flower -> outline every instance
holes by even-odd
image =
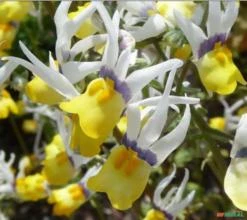
[[[224,117],[212,117],[214,118],[210,118],[209,122],[209,126],[212,128],[222,131],[224,131],[225,127],[225,121]]]
[[[77,183],[70,184],[62,188],[54,190],[52,190],[50,194],[48,199],[48,203],[53,204],[53,214],[59,216],[70,216],[77,209],[88,200],[88,199],[91,194],[91,192],[87,189],[86,182],[90,176],[95,175],[98,171],[100,167],[100,166],[96,165],[96,166],[91,167],[84,175],[82,179]]]
[[[6,51],[6,50],[10,49],[14,40],[16,35],[17,29],[14,25],[10,24],[1,24],[0,22],[0,54],[1,56],[5,55]]]
[[[0,3],[0,19],[1,23],[7,23],[13,21],[19,22],[22,21],[30,10],[32,6],[32,2],[14,1],[8,2],[10,1],[5,1]]]
[[[170,175],[166,177],[162,180],[161,181],[156,188],[154,194],[153,202],[156,208],[154,209],[149,210],[144,220],[154,220],[156,216],[156,218],[161,220],[170,219],[175,219],[178,213],[191,203],[194,197],[195,193],[195,191],[190,192],[184,199],[182,199],[182,195],[183,195],[186,184],[188,181],[189,176],[189,172],[186,168],[185,171],[185,175],[181,184],[177,189],[177,187],[173,187],[169,190],[164,198],[161,197],[162,192],[171,182],[174,177],[175,177],[176,169],[174,169],[174,170]]]
[[[184,33],[192,48],[196,66],[197,66],[202,83],[207,90],[215,92],[222,95],[227,95],[232,93],[237,88],[237,81],[245,86],[246,82],[235,64],[233,63],[232,54],[225,44],[230,30],[236,19],[238,14],[238,4],[234,1],[228,1],[226,7],[225,12],[221,10],[221,1],[209,1],[209,8],[207,24],[207,37],[202,29],[189,20],[184,18],[178,11],[174,11],[174,12],[178,25]]]
[[[43,162],[43,166],[42,173],[50,184],[53,185],[60,185],[65,184],[72,179],[75,175],[76,171],[73,166],[71,161],[68,156],[63,143],[61,136],[57,134],[53,138],[50,144],[48,144],[45,148],[45,158]]]
[[[31,175],[29,175],[25,177],[20,177],[16,179],[15,186],[16,193],[19,199],[26,201],[35,201],[46,198],[48,195],[46,187],[46,180],[44,176],[38,173],[37,174]]]
[[[82,187],[78,184],[69,184],[69,185],[63,188],[55,190],[52,190],[52,191],[48,199],[49,204],[54,204],[53,210],[53,214],[59,216],[60,216],[64,215],[69,216],[77,209],[86,201],[86,197]]]
[[[14,114],[18,114],[18,108],[16,104],[7,90],[3,90],[1,91],[0,102],[0,119],[4,119],[8,117],[11,113]]]
[[[230,198],[235,206],[240,209],[246,211],[247,209],[246,183],[247,177],[247,171],[246,173],[247,164],[246,155],[247,157],[246,145],[247,137],[246,139],[247,119],[247,114],[244,114],[241,118],[237,128],[230,156],[231,156],[231,161],[227,170],[224,181],[224,189],[229,198]]]
[[[140,197],[146,186],[152,167],[160,165],[168,156],[172,152],[183,142],[190,123],[190,109],[187,103],[185,113],[177,127],[165,136],[159,139],[162,130],[166,121],[169,105],[169,95],[175,74],[175,69],[173,69],[169,75],[166,87],[163,96],[159,100],[155,110],[152,115],[147,120],[143,127],[141,127],[141,116],[139,106],[142,102],[129,105],[127,109],[127,131],[123,138],[121,145],[113,148],[108,159],[103,166],[99,173],[88,180],[87,185],[90,190],[98,192],[105,192],[108,196],[114,208],[122,210],[129,209],[134,201]]]

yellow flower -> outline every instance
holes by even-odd
[[[227,95],[232,93],[236,88],[238,82],[244,85],[247,83],[242,76],[240,72],[234,63],[233,63],[231,51],[225,46],[218,44],[216,44],[215,48],[206,54],[199,60],[197,64],[199,72],[200,77],[203,84],[208,91],[216,92],[222,95]]]
[[[194,12],[196,7],[196,4],[192,1],[179,2],[173,1],[158,1],[156,4],[156,9],[160,15],[169,20],[170,22],[175,23],[174,15],[173,14],[173,10],[175,9],[178,11],[187,18],[192,18]]]
[[[0,51],[2,51],[2,53],[4,53],[4,50],[10,49],[12,45],[13,41],[15,38],[17,30],[13,25],[9,24],[0,24]],[[3,55],[5,54],[1,54]]]
[[[8,90],[2,90],[0,98],[0,119],[4,119],[8,117],[10,113],[17,114],[18,114],[18,108],[16,104],[10,95],[7,91]]]
[[[56,104],[60,102],[65,98],[49,86],[41,79],[39,77],[35,77],[29,82],[28,82],[25,88],[25,91],[28,97],[34,102],[36,102],[44,104],[52,105]]]
[[[44,176],[40,174],[33,174],[35,175],[30,175],[26,177],[17,178],[16,183],[16,192],[19,198],[25,201],[35,201],[46,198],[47,196],[47,192],[45,187],[46,181]]]
[[[61,103],[60,106],[61,109],[67,112],[78,116],[81,131],[81,135],[80,137],[79,126],[75,123],[72,140],[72,146],[76,147],[79,142],[83,141],[80,146],[88,149],[80,149],[79,152],[89,152],[83,156],[93,155],[100,150],[99,148],[101,143],[105,140],[119,120],[125,105],[124,99],[123,99],[121,94],[114,90],[114,82],[109,79],[98,78],[94,80],[89,84],[85,93],[79,96],[74,98],[70,101]],[[94,148],[98,148],[97,150]]]
[[[43,173],[50,185],[60,185],[65,184],[74,177],[76,171],[75,170],[71,163],[65,150],[65,148],[62,140],[60,135],[55,135],[51,143],[45,147],[45,158],[43,162],[44,167],[43,168]]]
[[[175,54],[174,52],[174,57],[179,59],[186,60],[190,57],[192,51],[190,45],[188,44],[183,44],[181,48],[176,49]]]
[[[35,120],[31,119],[27,119],[23,121],[22,126],[23,131],[25,131],[27,133],[36,133],[38,124],[37,123]]]
[[[114,208],[122,210],[125,210],[131,207],[133,202],[140,197],[144,190],[147,183],[150,172],[152,167],[146,162],[138,158],[137,153],[121,145],[122,146],[114,147],[108,159],[101,169],[97,175],[90,178],[87,183],[88,188],[94,191],[102,192],[106,192]]]
[[[233,158],[227,170],[226,175],[224,181],[224,188],[226,193],[232,201],[234,205],[238,208],[242,210],[247,211],[247,189],[246,185],[247,179],[247,162],[246,158]]]
[[[210,119],[209,122],[209,126],[212,128],[222,131],[224,131],[225,127],[225,121],[224,117],[214,117]]]
[[[83,190],[82,186],[78,184],[71,184],[61,189],[55,190],[54,189],[48,199],[49,204],[54,204],[53,210],[53,214],[59,216],[66,215],[64,216],[69,216],[77,209],[86,201],[86,197]]]
[[[0,3],[0,22],[3,23],[7,23],[11,21],[22,21],[30,10],[32,6],[32,2],[30,1],[4,1]]]
[[[167,219],[164,214],[160,211],[153,209],[152,209],[148,211],[144,219],[145,220],[165,220]]]
[[[89,18],[82,23],[79,29],[75,35],[77,37],[81,39],[82,39],[91,35],[95,34],[97,31],[97,29],[92,22],[92,20],[93,19]],[[90,5],[90,3],[87,3],[82,6],[79,6],[77,10],[77,11],[69,13],[68,15],[70,19],[72,19],[78,15]]]

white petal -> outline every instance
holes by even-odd
[[[70,98],[71,98],[80,94],[75,90],[75,89],[71,83],[61,74],[59,74],[53,70],[47,67],[47,69],[45,68],[41,68],[32,64],[31,63],[19,58],[13,57],[7,57],[7,59],[11,61],[16,63],[17,65],[21,65],[29,70],[35,75],[39,77],[43,80],[51,87],[65,97]]]
[[[160,207],[162,205],[163,201],[163,200],[161,196],[162,191],[169,185],[175,176],[176,172],[176,168],[174,165],[174,168],[171,174],[163,179],[162,180],[158,185],[155,190],[154,193],[153,201],[156,206]]]
[[[107,34],[102,34],[98,35],[95,35],[87,37],[79,41],[74,44],[70,51],[70,59],[73,60],[77,54],[78,55],[80,53],[84,53],[91,48],[104,43],[107,41]]]
[[[100,164],[97,164],[95,165],[87,170],[87,171],[84,175],[82,179],[81,178],[80,183],[85,184],[88,180],[90,177],[97,175],[97,174],[100,170],[102,167]]]
[[[127,109],[127,114],[126,112],[127,120],[127,136],[129,140],[134,141],[136,140],[140,131],[141,123],[141,115],[140,110],[138,105],[132,104],[132,105],[130,104]]]
[[[51,52],[49,50],[49,67],[54,70],[57,71],[58,71],[58,66],[55,61],[53,57]]]
[[[194,24],[189,20],[183,17],[179,11],[174,10],[174,16],[180,29],[183,31],[185,36],[189,42],[191,47],[192,47],[193,54],[195,58],[198,58],[198,53],[200,46],[200,44],[206,40],[207,38],[201,28]]]
[[[234,0],[230,1],[227,1],[227,4],[225,12],[222,16],[221,23],[221,32],[224,33],[229,34],[230,30],[235,22],[237,18],[239,9],[238,4],[238,2]]]
[[[162,74],[164,74],[168,71],[172,70],[172,69],[181,67],[183,63],[181,60],[177,59],[171,59],[169,60],[164,62],[153,66],[138,70],[137,70],[133,72],[127,77],[126,82],[131,92],[132,97],[137,93],[141,91],[141,89],[145,86],[152,80],[158,76]]]
[[[83,62],[71,61],[66,63],[61,66],[63,75],[73,84],[74,84],[82,80],[88,75],[92,73],[96,72],[100,69],[101,65],[101,62],[97,61],[93,62]]]
[[[158,36],[159,35],[166,30],[166,25],[163,17],[157,14],[156,15],[149,17],[145,24],[137,30],[132,32],[130,32],[137,42],[139,42],[149,38]]]
[[[120,55],[117,63],[116,69],[115,67],[115,72],[118,78],[118,79],[123,80],[124,80],[127,74],[128,69],[131,61],[132,55],[131,57],[131,52],[129,48],[125,49]]]
[[[105,7],[102,3],[103,2],[97,2],[96,6],[99,13],[104,23],[106,29],[109,35],[108,34],[108,39],[105,50],[103,56],[102,60],[103,64],[108,66],[108,67],[113,69],[116,63],[118,56],[118,49],[119,51],[118,42],[118,26],[117,28],[111,19],[110,16],[107,11]],[[117,13],[116,16],[119,16]]]
[[[151,117],[146,123],[141,131],[140,135],[138,139],[138,144],[137,144],[140,148],[144,148],[144,149],[148,147],[156,141],[159,137],[166,122],[169,106],[169,100],[168,98],[171,91],[176,71],[176,69],[173,69],[169,74],[164,92],[160,101],[158,104],[156,109],[154,113]]]
[[[177,203],[174,205],[165,210],[166,211],[169,213],[175,218],[177,214],[189,205],[192,201],[194,197],[195,193],[195,191],[193,191],[189,193],[186,198],[181,201],[182,202]]]
[[[165,136],[159,140],[152,146],[150,150],[156,154],[157,158],[157,164],[155,165],[159,165],[183,142],[187,133],[187,131],[189,127],[191,116],[190,109],[189,105],[186,105],[185,113],[184,114],[180,122],[175,129],[174,129],[169,133]]]
[[[208,12],[207,29],[208,38],[209,37],[211,37],[215,35],[215,34],[219,34],[221,27],[221,13],[222,15],[221,6],[221,1],[209,1]]]
[[[175,201],[178,202],[181,200],[184,190],[189,178],[189,171],[186,167],[185,169],[185,174],[182,182],[178,189],[175,197]]]
[[[10,76],[13,71],[17,68],[18,64],[16,64],[16,63],[12,61],[8,61],[8,62],[4,64],[4,65],[0,67],[0,85],[2,85]]]

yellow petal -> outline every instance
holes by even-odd
[[[44,167],[43,168],[42,172],[51,186],[52,185],[60,185],[68,183],[71,179],[75,176],[76,172],[65,150],[65,147],[60,136],[61,135],[56,135],[53,139],[51,143],[45,147],[45,158],[43,162]]]
[[[22,21],[30,10],[31,10],[32,6],[32,2],[30,1],[2,1],[0,4],[0,22],[3,23],[7,23],[11,21]]]
[[[85,93],[75,98],[68,102],[63,102],[60,104],[60,108],[65,111],[74,114],[78,114],[81,128],[86,135],[90,137],[95,139],[100,137],[109,135],[112,130],[119,120],[125,105],[125,103],[120,93],[114,90],[114,82],[111,80],[104,80],[103,78],[99,78],[94,80],[89,84]]]
[[[33,174],[35,175],[30,175],[26,177],[16,179],[16,192],[19,198],[25,201],[35,201],[46,198],[47,197],[47,193],[45,185],[46,180],[45,179],[43,175],[39,174]]]
[[[246,185],[247,181],[247,159],[245,158],[233,158],[227,170],[226,175],[224,181],[224,188],[226,193],[236,207],[242,210],[247,211],[247,189]]]
[[[123,146],[119,146],[113,148],[109,157],[97,175],[90,178],[87,184],[88,188],[94,191],[107,193],[108,197],[111,202],[112,206],[117,209],[124,210],[131,208],[133,202],[139,198],[143,192],[146,186],[151,170],[151,166],[143,160],[139,159],[134,151],[130,150]]]
[[[81,186],[77,184],[71,184],[61,189],[55,190],[52,191],[48,199],[49,204],[54,204],[53,210],[53,214],[59,216],[70,216],[77,209],[86,201],[86,197],[83,190]]]
[[[37,77],[34,77],[31,81],[27,83],[25,90],[26,93],[29,98],[34,102],[51,105],[57,104],[63,100],[65,98],[57,92],[46,84],[43,80]]]
[[[0,102],[0,119],[4,119],[8,117],[10,113],[17,114],[18,114],[18,108],[16,104],[10,95],[7,91],[8,90],[3,90],[1,91]]]
[[[91,35],[95,34],[97,31],[97,29],[93,23],[91,18],[88,18],[82,23],[79,29],[75,35],[77,37],[81,39],[82,39]],[[79,6],[77,10],[77,11],[72,12],[68,14],[68,17],[72,19],[73,18],[80,14],[80,13],[88,7],[90,3],[87,3],[82,6]]]
[[[199,72],[200,77],[203,84],[208,91],[216,92],[222,95],[227,95],[233,93],[236,88],[238,82],[245,84],[246,83],[241,75],[241,74],[235,64],[233,63],[231,51],[224,46],[215,45],[215,49],[205,54],[198,62],[197,65]]]
[[[152,209],[148,211],[144,219],[145,220],[165,220],[167,219],[164,214],[160,211],[153,209]]]
[[[77,115],[73,115],[72,117],[73,125],[71,138],[70,147],[76,152],[77,152],[86,157],[91,157],[98,154],[100,151],[100,146],[107,137],[108,136],[101,136],[98,138],[92,138],[86,135],[82,130],[80,126],[78,117]]]

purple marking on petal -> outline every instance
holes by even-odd
[[[165,210],[161,211],[164,213],[165,217],[169,220],[173,220],[174,219],[173,216],[174,215],[172,215],[166,211]]]
[[[119,80],[115,74],[113,70],[105,66],[101,67],[101,68],[99,73],[100,77],[107,78],[109,78],[114,81],[114,89],[119,92],[122,96],[126,103],[130,100],[131,97],[130,90],[125,82]]]
[[[198,53],[198,57],[200,58],[205,54],[210,51],[214,49],[215,43],[216,43],[220,42],[224,44],[226,41],[226,34],[224,33],[222,34],[216,34],[215,36],[211,37],[205,41],[200,44],[200,47]]]
[[[155,154],[151,151],[147,149],[141,149],[141,148],[137,146],[137,142],[136,141],[132,141],[128,139],[127,135],[125,134],[122,139],[122,144],[126,146],[127,148],[131,148],[131,150],[135,151],[140,159],[144,160],[149,164],[152,166],[156,164],[157,162],[157,158]]]

